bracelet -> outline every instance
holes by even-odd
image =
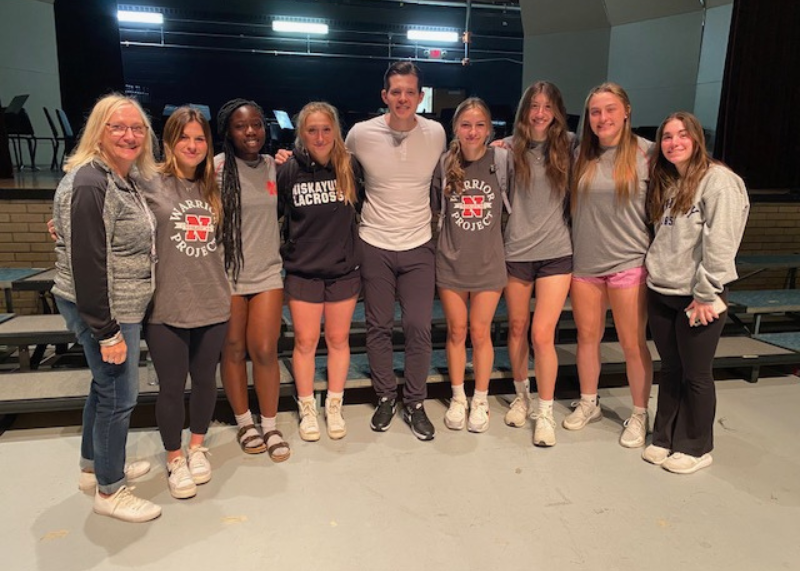
[[[115,335],[109,338],[98,341],[101,348],[105,348],[113,346],[118,344],[124,341],[121,331],[118,331]]]

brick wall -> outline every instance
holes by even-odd
[[[46,222],[52,217],[52,200],[0,200],[0,267],[34,267],[49,268],[55,264],[54,245],[47,232]],[[36,292],[13,292],[14,313],[27,314],[39,312]]]
[[[767,254],[800,253],[800,204],[763,203],[751,204],[751,212],[740,250],[740,254]],[[761,272],[734,285],[733,289],[783,289],[786,275],[786,270]]]

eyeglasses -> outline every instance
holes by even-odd
[[[133,136],[139,138],[144,137],[147,131],[147,127],[143,125],[128,126],[121,124],[106,123],[106,125],[109,129],[112,135],[120,137],[124,136],[129,129]]]

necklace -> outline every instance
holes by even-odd
[[[186,193],[190,193],[193,189],[195,181],[185,179],[178,177],[175,178]]]

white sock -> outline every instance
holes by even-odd
[[[586,402],[590,402],[594,405],[598,404],[597,403],[597,394],[585,394],[581,393],[581,400]]]
[[[343,400],[343,391],[339,392],[328,391],[327,394],[326,398],[326,402],[332,399],[336,399]]]
[[[473,396],[473,401],[480,402],[486,402],[487,400],[488,394],[488,390],[484,391],[475,390]]]
[[[277,429],[276,417],[269,418],[262,415],[261,418],[261,426],[263,434]],[[272,435],[267,439],[266,443],[268,447],[281,443],[282,439],[276,435]]]
[[[530,383],[528,378],[521,381],[514,381],[515,390],[516,394],[523,397],[530,396]]]
[[[466,397],[463,384],[458,385],[451,385],[452,392],[454,400],[465,401]]]
[[[646,408],[634,406],[633,409],[633,414],[636,415],[644,415],[648,412]]]
[[[315,402],[315,396],[312,394],[308,396],[299,396],[298,399],[299,403]],[[266,418],[262,416],[262,427],[263,425],[263,419]]]
[[[554,403],[554,400],[546,400],[539,398],[538,401],[538,406],[539,410],[543,412],[548,411],[552,411]]]
[[[247,410],[246,412],[240,415],[235,415],[235,419],[238,427],[241,429],[249,425],[253,425],[253,417],[251,411]],[[242,441],[252,436],[260,437],[259,432],[253,427],[252,427],[244,433],[240,439]],[[250,443],[251,447],[256,445],[252,440]]]

